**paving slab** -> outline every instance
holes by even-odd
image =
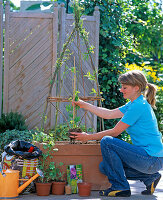
[[[21,200],[76,200],[80,199],[87,200],[89,199],[94,200],[122,200],[126,199],[131,200],[163,200],[163,170],[161,171],[162,177],[159,183],[158,184],[156,189],[153,195],[141,195],[141,190],[142,192],[145,188],[145,186],[142,182],[138,181],[129,181],[132,195],[129,197],[103,197],[99,196],[98,191],[93,191],[91,192],[91,196],[87,197],[81,197],[77,194],[67,195],[52,195],[45,197],[37,196],[36,194],[20,195],[18,199]]]

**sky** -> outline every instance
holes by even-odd
[[[12,0],[12,2],[16,5],[14,6],[20,7],[20,0]]]

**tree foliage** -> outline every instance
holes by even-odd
[[[132,64],[136,63],[139,67],[144,63],[149,64],[156,72],[157,76],[162,73],[161,70],[162,55],[161,54],[161,24],[162,18],[161,11],[160,7],[158,3],[153,3],[148,0],[128,0],[120,1],[111,0],[109,1],[105,0],[99,1],[93,0],[85,0],[83,3],[85,7],[85,13],[88,15],[93,13],[93,9],[95,6],[99,6],[100,12],[100,36],[99,59],[99,79],[101,90],[105,99],[103,103],[104,107],[112,109],[123,105],[125,101],[119,91],[120,86],[118,82],[118,76],[126,70],[126,63]],[[105,129],[113,127],[118,120],[106,120],[105,123]],[[156,112],[159,122],[162,122],[158,115]],[[160,109],[160,103],[159,105],[158,112]],[[124,138],[127,136],[123,136]]]
[[[142,55],[143,56],[147,58],[160,63],[162,55],[161,54],[161,50],[162,40],[161,36],[162,26],[161,26],[163,18],[161,8],[160,8],[158,3],[152,3],[151,1],[147,0],[136,1],[130,0],[126,0],[124,4],[124,12],[126,24],[126,27],[130,35],[132,34],[134,39],[134,45],[137,51],[141,53]]]
[[[9,0],[10,4],[10,9],[13,11],[19,10],[20,8],[21,7],[17,7],[13,2],[14,1]],[[3,6],[5,9],[6,0],[3,0]]]

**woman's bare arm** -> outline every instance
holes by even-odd
[[[129,127],[129,125],[125,123],[124,123],[121,121],[119,121],[114,128],[107,130],[92,134],[88,134],[83,132],[84,133],[77,133],[76,132],[74,133],[73,131],[72,136],[73,134],[75,135],[70,137],[73,138],[75,138],[73,139],[78,140],[85,142],[91,140],[100,140],[105,136],[109,136],[116,137]]]
[[[73,104],[77,105],[81,108],[85,108],[84,109],[89,111],[94,114],[100,117],[105,119],[109,119],[122,118],[123,116],[123,114],[118,108],[111,110],[104,108],[95,106],[89,103],[85,102],[81,100],[77,101],[74,101]]]

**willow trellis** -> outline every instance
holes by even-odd
[[[74,99],[75,98],[74,93],[75,95],[76,85],[76,56],[78,59],[77,58],[78,66],[78,79],[77,90],[81,93],[84,95],[79,97],[87,101],[94,101],[101,100],[98,82],[98,77],[97,72],[98,70],[97,63],[94,63],[92,51],[91,52],[92,47],[90,46],[90,42],[88,39],[88,34],[83,27],[83,19],[81,19],[80,8],[78,5],[77,0],[74,4],[73,29],[72,28],[71,32],[66,40],[65,44],[63,44],[63,48],[59,57],[55,65],[55,71],[52,78],[51,83],[51,85],[49,91],[49,95],[45,108],[44,114],[46,114],[46,111],[48,106],[48,102],[69,102],[69,98],[61,97],[51,97],[52,93],[52,89],[54,84],[56,81],[57,74],[61,74],[59,72],[63,66],[64,65],[66,65],[67,60],[63,61],[68,47],[70,48],[71,43],[76,39],[76,40],[72,46],[76,46],[76,51],[75,48],[73,49],[74,63],[74,68],[75,72],[72,83],[72,86],[68,84],[68,80],[66,80],[66,82],[65,86],[68,85],[66,92],[68,93],[67,90],[72,94],[73,98]],[[84,73],[89,71],[85,71],[83,69],[82,55],[81,57],[82,51],[84,54],[84,49],[89,57],[88,63],[90,63],[90,69],[89,73],[90,73],[94,74],[95,84],[92,85],[94,88],[96,84],[96,87],[97,91],[95,96],[89,97],[91,96],[86,95],[85,86]],[[96,129],[96,122],[95,120],[92,124],[92,118],[87,114],[88,117],[90,122],[90,125]],[[58,94],[64,96],[61,89],[61,85],[60,83]],[[85,126],[87,129],[87,125],[88,119],[86,119],[86,111],[83,116],[85,116]],[[99,11],[97,6],[95,10],[97,16],[99,17]],[[58,118],[57,119],[58,114],[57,113],[55,122],[55,127],[57,126]],[[67,115],[66,114],[66,109],[62,109],[61,113],[64,112],[63,116]],[[56,107],[56,109],[58,113],[59,108],[59,104],[56,104],[55,109]],[[75,112],[75,108],[73,106],[73,120],[74,118]],[[84,48],[80,45],[83,40]],[[61,77],[60,75],[59,80],[65,81]],[[70,79],[70,73],[67,77]],[[62,3],[62,5],[61,4],[63,10],[64,8]],[[80,80],[82,80],[82,81],[80,85]],[[81,92],[81,88],[84,90]],[[64,72],[62,71],[64,73],[65,73],[66,69]],[[90,92],[89,90],[87,94]],[[71,80],[70,83],[71,85]],[[44,121],[44,116],[43,119]]]
[[[4,73],[4,97],[3,108],[4,112],[15,111],[21,112],[25,116],[27,124],[29,128],[40,127],[42,114],[44,111],[45,103],[49,101],[49,97],[59,97],[59,91],[60,85],[63,85],[63,89],[61,90],[60,97],[68,97],[66,90],[72,95],[72,91],[70,88],[71,83],[69,74],[66,75],[64,79],[62,79],[65,67],[71,68],[73,65],[75,55],[76,61],[76,65],[79,66],[79,62],[81,62],[83,68],[81,73],[79,73],[79,87],[80,95],[78,96],[85,97],[90,96],[90,92],[91,88],[96,87],[94,82],[92,83],[84,76],[88,70],[91,74],[93,71],[91,61],[96,69],[98,68],[99,26],[99,11],[96,7],[93,16],[82,16],[83,22],[83,26],[89,34],[88,38],[90,43],[95,47],[95,53],[87,60],[80,59],[77,50],[77,39],[73,37],[73,41],[68,47],[73,54],[70,57],[60,69],[56,71],[56,66],[57,56],[62,55],[63,46],[73,30],[74,17],[70,14],[66,14],[63,3],[59,8],[57,3],[54,4],[54,13],[20,13],[13,13],[9,11],[9,4],[7,1],[5,15],[5,38]],[[50,104],[48,104],[46,113],[47,119],[46,128],[54,127],[55,123],[56,109]],[[89,114],[91,123],[96,127],[96,117],[90,114]],[[87,52],[87,46],[83,45],[80,39],[81,52]],[[66,115],[65,110],[65,103],[61,104],[59,109]],[[53,80],[53,76],[56,72],[57,78],[52,88],[52,82],[49,80]],[[61,124],[64,120],[62,116],[58,119]],[[85,83],[85,91],[84,93],[82,75]]]

